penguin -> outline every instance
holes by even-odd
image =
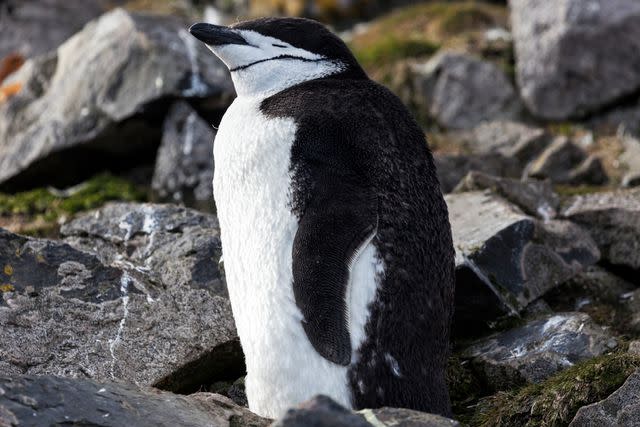
[[[290,408],[319,394],[328,396],[349,409],[401,407],[450,416],[450,402],[445,378],[454,290],[454,252],[448,213],[425,136],[402,102],[386,88],[370,80],[344,42],[319,22],[302,18],[260,18],[228,27],[202,23],[194,24],[189,31],[226,64],[238,95],[222,117],[214,144],[214,197],[219,220],[228,292],[246,364],[246,392],[250,410],[264,417],[277,418]]]

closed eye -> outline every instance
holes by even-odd
[[[287,48],[287,46],[279,44],[272,44],[272,46],[280,48]]]

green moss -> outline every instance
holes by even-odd
[[[561,185],[557,185],[553,187],[555,191],[560,197],[565,198],[573,196],[584,195],[596,193],[609,190],[609,188],[600,186],[583,185],[577,186]]]
[[[628,376],[640,367],[640,357],[624,353],[616,353],[595,358],[576,365],[552,377],[540,384],[529,385],[517,391],[501,392],[482,400],[470,421],[471,425],[482,427],[487,426],[531,427],[538,426],[551,427],[568,425],[580,407],[604,399],[622,385]]]
[[[469,406],[481,395],[481,388],[480,383],[467,362],[455,355],[449,358],[446,375],[446,378],[449,389],[453,412],[458,417],[463,417],[467,414]]]
[[[427,56],[432,54],[438,49],[437,45],[425,40],[417,40],[403,39],[393,35],[390,35],[380,39],[377,43],[367,46],[359,48],[356,46],[352,48],[358,60],[365,68],[386,65],[399,60],[412,57]]]
[[[145,199],[145,194],[128,181],[106,174],[101,174],[80,185],[73,191],[68,191],[66,196],[48,189],[41,188],[14,194],[6,194],[0,193],[0,218],[10,223],[10,219],[18,219],[21,226],[17,229],[7,228],[20,233],[40,236],[45,235],[50,235],[52,231],[57,228],[57,222],[61,217],[74,214],[81,211],[98,207],[108,201],[116,200],[127,201],[141,201]]]

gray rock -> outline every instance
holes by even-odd
[[[603,258],[611,263],[627,266],[636,269],[640,268],[640,188],[625,190],[595,193],[575,196],[566,201],[562,212],[562,216],[582,226],[589,231],[601,250]]]
[[[61,185],[99,167],[108,166],[122,168],[136,161],[145,153],[151,153],[160,138],[156,121],[161,114],[167,99],[173,97],[206,99],[219,104],[219,108],[226,106],[233,92],[232,85],[225,66],[200,43],[188,34],[185,23],[169,17],[137,15],[117,9],[92,22],[62,45],[56,53],[30,61],[11,77],[11,81],[22,83],[26,88],[0,107],[0,182],[3,189],[26,187],[38,184]]]
[[[493,391],[503,390],[528,383],[539,383],[555,373],[583,360],[598,356],[618,346],[616,341],[603,327],[596,325],[585,313],[557,313],[542,319],[530,321],[523,326],[493,335],[476,342],[463,352],[462,357],[471,360],[472,364]]]
[[[355,413],[346,409],[328,397],[324,396],[317,396],[302,404],[297,408],[291,409],[280,419],[275,422],[271,427],[383,427],[387,426],[408,427],[460,427],[459,423],[451,419],[432,414],[424,413],[407,409],[393,408],[367,409]]]
[[[24,374],[47,374],[108,380],[115,379],[177,391],[189,391],[232,374],[241,375],[243,370],[242,356],[222,276],[217,265],[220,254],[219,231],[216,218],[173,206],[114,204],[75,220],[65,227],[68,243],[22,237],[4,231],[0,233],[0,264],[4,268],[0,275],[3,290],[0,305],[0,361],[12,367],[8,372]]]
[[[640,371],[635,371],[618,390],[602,401],[585,406],[579,409],[576,415],[569,425],[569,427],[608,427],[613,426],[636,427],[640,427]]]
[[[459,129],[470,129],[484,121],[503,119],[513,119],[519,115],[521,108],[520,102],[514,88],[502,71],[493,64],[464,54],[449,52],[442,52],[425,63],[412,65],[412,69],[415,104],[444,128]]]
[[[631,354],[635,355],[640,356],[640,340],[634,340],[629,343],[629,347],[628,352]]]
[[[477,155],[434,153],[434,159],[441,188],[444,193],[449,193],[455,189],[463,178],[471,171],[477,171],[496,176],[505,176],[515,178],[520,176],[521,169],[518,163],[515,159],[503,156],[498,153],[481,154]]]
[[[158,198],[162,201],[171,201],[175,203],[180,203],[206,211],[211,211],[214,207],[212,182],[213,178],[213,142],[216,134],[212,126],[208,124],[185,102],[178,102],[172,106],[164,123],[162,141],[157,155],[152,182],[152,188]]]
[[[550,181],[528,180],[525,181],[507,178],[498,177],[477,172],[470,172],[460,183],[456,188],[454,192],[465,192],[489,189],[524,210],[527,214],[536,216],[544,220],[552,219],[556,216],[560,203],[560,198],[554,191]]]
[[[543,222],[526,215],[516,207],[490,192],[466,192],[446,196],[452,228],[456,257],[456,308],[455,331],[467,332],[500,315],[518,313],[533,301],[581,271],[586,266],[593,264],[599,260],[598,248],[588,234],[582,229],[567,221],[551,221]]]
[[[580,311],[597,314],[601,318],[596,320],[603,321],[602,317],[607,316],[606,323],[611,324],[620,313],[621,303],[636,289],[636,285],[621,278],[598,266],[589,266],[585,270],[548,293],[544,298],[555,311]]]
[[[0,426],[27,426],[46,427],[56,425],[77,425],[103,427],[137,426],[141,427],[174,426],[206,427],[245,426],[259,427],[268,425],[270,421],[253,414],[246,409],[238,406],[225,397],[209,393],[199,393],[189,396],[177,395],[149,388],[109,382],[101,383],[86,379],[74,379],[49,376],[22,376],[14,377],[0,376]]]
[[[25,57],[29,57],[45,53],[55,49],[64,41],[82,28],[84,24],[103,13],[112,2],[104,0],[96,0],[88,2],[84,0],[31,0],[27,1],[15,0],[3,0],[0,4],[0,26],[3,34],[0,40],[0,58],[12,53],[18,53]]]
[[[618,158],[620,165],[625,172],[622,182],[622,187],[634,187],[640,185],[640,140],[622,132],[620,138],[623,149],[623,151]]]
[[[522,170],[532,160],[548,147],[552,140],[551,136],[545,129],[533,127],[521,123],[505,121],[493,121],[481,124],[470,131],[467,137],[468,141],[468,148],[475,154],[479,154],[498,153],[507,158],[516,158]]]
[[[386,408],[358,411],[375,427],[383,426],[387,427],[461,427],[460,423],[452,419],[433,414],[425,413],[407,409],[397,408]]]
[[[594,156],[588,156],[584,150],[565,137],[557,137],[555,141],[544,150],[527,168],[525,172],[525,176],[538,179],[551,179],[554,183],[565,184],[586,184],[597,185],[604,184],[608,179],[600,160]]]
[[[640,88],[640,62],[637,53],[640,48],[640,3],[635,0],[561,0],[550,2],[543,0],[510,0],[512,29],[515,45],[517,77],[523,99],[533,114],[544,119],[562,120],[596,111],[618,99],[635,92]]]

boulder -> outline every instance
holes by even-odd
[[[579,227],[567,221],[540,221],[525,214],[518,208],[492,193],[477,191],[453,194],[444,197],[448,205],[456,256],[456,310],[454,326],[456,333],[468,333],[485,326],[484,322],[505,314],[516,314],[537,298],[599,260],[600,255],[597,247],[589,235]]]
[[[604,170],[600,159],[594,156],[590,156],[581,148],[565,137],[558,137],[534,160],[530,163],[525,172],[525,176],[538,179],[549,179],[555,183],[577,185],[581,184],[598,185],[606,183],[608,178]]]
[[[479,155],[460,154],[434,153],[434,160],[441,188],[444,193],[448,193],[452,192],[464,177],[471,171],[476,171],[495,176],[506,176],[514,178],[519,177],[521,172],[521,168],[516,160],[512,158],[503,156],[499,153],[477,154]]]
[[[202,211],[213,211],[213,142],[216,134],[213,128],[205,121],[186,102],[178,102],[171,107],[164,123],[162,141],[156,159],[152,182],[152,188],[157,198],[162,201],[169,201],[197,208]]]
[[[551,120],[563,120],[595,112],[640,89],[640,62],[637,53],[640,48],[640,3],[635,0],[561,0],[550,2],[543,0],[510,0],[512,29],[515,45],[517,78],[523,99],[530,111],[538,117]]]
[[[319,427],[384,427],[388,426],[407,427],[460,427],[459,423],[451,419],[431,414],[406,409],[392,408],[368,409],[355,413],[346,409],[328,397],[324,396],[317,396],[312,399],[303,403],[298,407],[290,410],[280,419],[275,422],[271,427],[306,427],[310,426]]]
[[[160,140],[159,123],[168,107],[166,99],[177,98],[207,99],[221,109],[227,105],[233,92],[231,81],[225,66],[200,43],[187,33],[185,22],[169,17],[133,14],[117,9],[100,17],[68,40],[55,52],[28,62],[8,79],[8,83],[20,83],[24,89],[0,106],[0,189],[11,190],[39,185],[53,185],[62,186],[75,183],[86,175],[102,168],[123,169],[139,164],[141,158],[151,157]]]
[[[528,180],[520,180],[489,175],[479,172],[471,172],[459,183],[454,192],[463,192],[483,190],[490,190],[513,203],[530,215],[536,216],[544,220],[548,220],[554,218],[557,214],[560,204],[560,198],[554,191],[550,181]]]
[[[218,268],[220,253],[219,229],[215,217],[170,205],[114,204],[79,218],[65,226],[66,242],[27,238],[4,231],[0,231],[0,279],[2,295],[0,302],[0,357],[4,373],[50,375],[93,378],[100,381],[116,379],[143,385],[153,385],[173,391],[194,391],[219,379],[238,378],[243,372],[242,356],[222,275]]]
[[[25,375],[10,377],[0,375],[0,426],[32,426],[77,425],[101,427],[117,427],[126,426],[149,427],[166,426],[215,427],[260,427],[269,425],[270,420],[262,418],[235,404],[224,396],[208,393],[198,393],[188,396],[177,395],[155,389],[128,384],[109,382],[103,383],[84,378],[80,379]]]
[[[31,0],[27,1],[15,0],[3,0],[0,4],[0,22],[2,22],[3,35],[0,41],[0,58],[12,53],[18,53],[23,56],[30,57],[42,54],[54,50],[64,41],[82,28],[84,24],[103,13],[113,2],[105,0],[95,0],[90,2],[83,0]]]
[[[612,325],[617,332],[627,331],[634,326],[630,320],[630,314],[628,310],[636,285],[598,266],[589,266],[585,270],[545,295],[544,300],[548,302],[554,311],[579,311],[589,314],[593,320],[602,325]]]
[[[569,427],[604,427],[615,426],[636,427],[640,426],[640,370],[629,376],[624,384],[617,390],[607,398],[598,402],[580,408],[574,418],[569,425]]]
[[[589,231],[601,250],[603,259],[613,264],[622,265],[636,269],[640,268],[640,189],[635,188],[631,189],[606,192],[599,192],[575,196],[566,201],[562,212],[562,216],[582,226]]]
[[[483,123],[471,130],[466,137],[469,150],[475,154],[481,154],[498,153],[507,158],[515,158],[518,162],[521,171],[526,165],[543,151],[552,141],[552,137],[546,130],[516,122],[504,121],[492,121]]]
[[[576,362],[598,356],[618,346],[616,341],[603,327],[596,325],[585,313],[556,313],[545,318],[527,322],[524,326],[495,334],[474,343],[462,353],[462,357],[470,359],[474,368],[493,391],[508,389],[528,383],[539,383],[559,371],[575,364]]]
[[[411,67],[414,104],[443,127],[453,129],[470,129],[485,121],[517,118],[521,108],[518,96],[511,83],[497,66],[465,54],[449,52],[446,51],[435,56],[425,63],[415,64]]]

